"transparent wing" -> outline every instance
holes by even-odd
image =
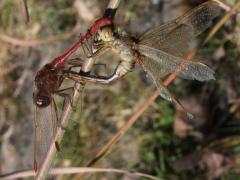
[[[51,140],[53,140],[56,134],[57,129],[57,125],[58,117],[59,117],[58,115],[58,111],[56,103],[53,97],[50,105],[51,107],[51,128],[52,126],[51,137],[52,137]],[[55,146],[59,152],[59,147],[57,142],[55,142]]]
[[[181,57],[186,57],[192,50],[196,45],[197,44],[192,31],[185,25],[179,25],[179,26],[166,36],[164,41],[161,43],[160,41],[146,42],[140,42],[140,44],[141,44],[157,48],[157,49],[161,49],[161,50],[173,55]]]
[[[217,2],[211,1],[207,1],[209,2],[204,3],[176,19],[169,22],[169,23],[159,26],[148,31],[142,35],[139,39],[139,44],[141,44],[157,48],[174,55],[184,57],[192,50],[194,44],[196,44],[194,37],[198,35],[208,28],[211,24],[213,19],[221,13],[221,8]]]
[[[141,54],[145,56],[145,57],[142,63],[149,68],[150,71],[154,72],[154,76],[158,79],[160,79],[165,76],[174,71],[175,69],[180,68],[180,72],[178,76],[187,79],[202,81],[206,81],[211,79],[215,79],[214,76],[214,72],[212,69],[205,65],[199,62],[187,61],[180,57],[175,56],[167,53],[158,49],[144,45],[138,45],[138,50]],[[181,65],[182,61],[184,61],[184,65]]]
[[[151,63],[145,63],[146,60],[143,61],[145,62],[141,64],[144,70],[152,80],[154,84],[157,88],[161,97],[171,102],[173,102],[174,98],[171,94],[163,84],[160,78],[160,76],[158,76],[159,71],[155,68],[153,67],[157,64]]]
[[[180,106],[186,114],[189,119],[193,119],[194,117],[193,115],[186,110],[179,100],[174,97],[163,84],[159,75],[159,71],[156,65],[158,65],[153,63],[148,63],[147,60],[149,58],[145,58],[145,60],[140,63],[145,71],[149,76],[150,77],[157,88],[160,95],[163,98]]]
[[[53,100],[50,105],[48,107],[44,108],[40,108],[36,106],[35,107],[35,119],[34,117],[35,122],[35,126],[34,145],[34,170],[37,171],[40,167],[47,152],[52,142],[54,136],[56,132],[56,116],[54,104]]]

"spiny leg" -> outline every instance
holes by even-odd
[[[71,59],[68,61],[68,65],[75,67],[82,67],[83,63],[82,59],[80,58],[72,58],[74,59]]]
[[[62,107],[62,111],[63,111],[65,106],[66,100],[66,98],[69,99],[70,104],[73,110],[76,111],[76,110],[73,106],[72,96],[66,93],[61,93],[69,90],[73,91],[74,89],[74,87],[70,87],[68,88],[62,89],[57,91],[56,94],[64,98],[63,106]],[[58,126],[61,127],[62,130],[66,130],[67,128],[61,125],[61,124],[58,120]],[[59,149],[59,145],[58,142],[55,142],[55,145],[57,149]],[[55,104],[55,109],[57,109],[56,102]]]
[[[83,53],[85,54],[85,56],[89,58],[88,56],[89,56],[88,53],[86,52],[85,47],[86,46],[85,43],[87,43],[87,40],[83,38],[82,34],[80,33],[80,40],[82,44]],[[86,42],[85,41],[86,41]],[[86,47],[87,48],[87,47]]]
[[[87,58],[90,58],[91,57],[91,54],[89,55],[89,53],[87,53],[87,51],[89,52],[89,50],[85,44],[85,43],[82,45],[83,52]],[[86,49],[88,50],[86,51]],[[86,49],[85,49],[86,48]]]
[[[93,35],[89,29],[88,30],[88,31],[90,35],[90,42],[93,43],[94,38]],[[93,52],[93,48],[92,43],[90,46],[89,44],[90,48],[90,53],[92,57]],[[88,45],[88,40],[87,43]]]
[[[110,50],[110,48],[106,46],[102,45],[104,46],[98,46],[95,52],[93,52],[92,57],[94,57],[94,58],[102,56],[103,54],[109,50]]]
[[[83,50],[85,55],[86,55],[87,58],[90,58],[91,57],[93,53],[93,49],[91,44],[88,43],[89,39],[85,39],[81,42],[83,42],[82,47]],[[89,29],[88,30],[87,32],[90,36],[90,40],[92,43],[92,35]],[[86,52],[85,47],[87,49],[88,53]]]
[[[68,77],[68,78],[80,83],[89,82],[104,84],[109,84],[115,81],[124,75],[123,73],[120,77],[117,73],[116,75],[116,71],[113,75],[106,77],[98,76],[83,74],[79,74],[75,72],[71,72],[73,71],[69,72]]]
[[[74,88],[75,87],[70,87],[68,88],[62,89],[55,92],[56,94],[64,98],[63,106],[62,107],[62,111],[64,109],[66,101],[66,97],[68,99],[72,108],[74,109],[72,95],[71,95],[67,93],[64,93],[69,90],[73,92]]]
[[[82,68],[83,64],[83,60],[82,62],[80,58],[76,58],[69,60],[68,65],[70,65],[67,70],[64,70],[63,73],[66,78],[67,73],[69,72],[74,68],[80,68],[78,67]]]

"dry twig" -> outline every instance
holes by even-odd
[[[62,40],[66,39],[70,37],[78,32],[78,28],[76,27],[70,32],[60,35],[54,36],[50,36],[46,38],[42,39],[29,40],[12,37],[2,33],[0,33],[0,39],[1,41],[9,43],[15,45],[29,47],[41,45],[52,43],[56,41]]]
[[[78,167],[70,167],[68,168],[55,168],[50,170],[49,175],[53,175],[51,176],[58,175],[72,174],[85,173],[116,173],[128,175],[134,177],[142,177],[155,180],[159,180],[161,179],[144,173],[127,171],[127,170],[118,169],[106,168],[96,168]],[[23,171],[11,173],[3,175],[0,175],[1,180],[8,180],[21,178],[25,178],[29,177],[34,176],[34,171],[28,170],[30,171]]]

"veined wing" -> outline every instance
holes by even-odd
[[[187,79],[202,81],[206,81],[208,80],[215,79],[213,74],[215,74],[213,70],[207,66],[199,62],[186,61],[183,58],[172,55],[158,49],[144,45],[138,45],[138,50],[141,54],[145,56],[145,57],[142,63],[147,66],[149,67],[150,71],[154,72],[154,76],[159,79],[160,79],[165,76],[172,72],[176,69],[180,68],[180,71],[178,75],[180,77]],[[183,62],[183,65],[180,64]]]
[[[174,20],[173,20],[166,24],[159,26],[148,31],[142,35],[139,39],[139,44],[147,45],[153,47],[157,48],[174,55],[184,57],[190,52],[195,42],[194,37],[198,35],[208,28],[211,24],[213,19],[220,14],[221,8],[217,2],[213,1],[209,1],[202,4],[192,10],[189,11],[185,14]]]
[[[157,88],[160,95],[163,98],[180,106],[186,114],[189,119],[193,119],[194,118],[192,114],[187,111],[178,99],[174,98],[174,97],[168,90],[164,85],[161,80],[161,77],[159,75],[159,70],[157,66],[154,66],[159,64],[155,63],[157,64],[151,63],[149,63],[148,58],[145,57],[143,61],[140,61],[140,63],[144,70],[145,70],[152,80]]]
[[[186,57],[192,50],[196,45],[197,44],[192,31],[191,30],[188,26],[182,24],[175,28],[171,33],[167,34],[163,42],[162,43],[156,39],[152,42],[150,42],[152,38],[144,42],[140,41],[139,45],[140,44],[141,44],[153,47],[157,49],[159,49],[175,56],[184,57]]]
[[[38,169],[39,169],[43,161],[55,135],[56,131],[56,114],[54,114],[55,106],[54,102],[52,99],[51,105],[45,108],[40,108],[36,106],[35,107],[35,116],[34,118],[35,124],[34,147],[34,169],[36,173]]]
[[[143,62],[141,60],[141,66],[142,66],[144,70],[152,80],[154,84],[157,88],[161,97],[171,102],[175,101],[174,100],[174,98],[171,94],[163,84],[161,80],[158,75],[158,73],[160,72],[156,71],[155,64]],[[145,58],[144,61],[147,61],[148,59],[149,58]]]

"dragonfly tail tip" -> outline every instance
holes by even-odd
[[[38,161],[34,160],[34,169],[35,173],[37,173],[38,165],[37,166],[37,162]]]

